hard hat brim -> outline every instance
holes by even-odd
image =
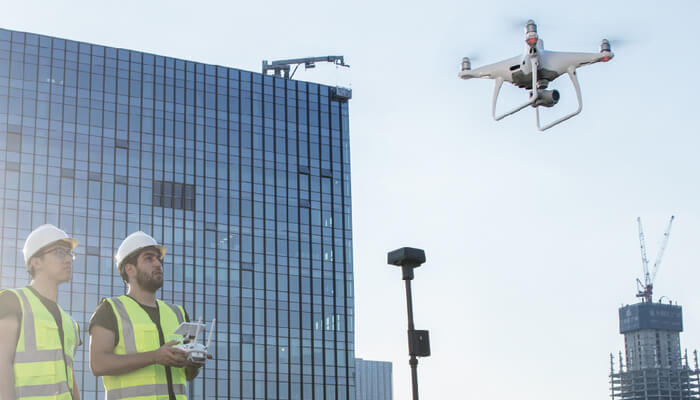
[[[163,246],[159,245],[155,245],[150,247],[158,249],[160,253],[161,257],[161,259],[164,258],[167,253],[167,248]]]
[[[68,239],[63,239],[56,242],[63,242],[69,244],[71,247],[71,251],[75,250],[75,249],[79,244],[79,243],[76,239],[72,238],[66,238]]]
[[[47,248],[57,243],[64,243],[70,246],[71,251],[74,251],[79,244],[79,243],[76,239],[68,237],[68,238],[59,239],[49,243],[36,251],[34,253],[26,262],[25,265],[29,269],[30,262],[33,257],[42,252]]]
[[[164,258],[167,253],[167,248],[161,245],[150,245],[146,246],[135,249],[131,252],[130,253],[123,257],[122,261],[116,267],[121,268],[123,263],[133,255],[150,248],[153,248],[159,251],[161,259]]]

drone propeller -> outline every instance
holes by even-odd
[[[534,21],[534,19],[528,18],[529,19],[515,18],[509,18],[506,22],[506,26],[509,31],[511,31],[521,33],[523,32],[523,28],[527,26],[530,21]]]
[[[621,47],[627,47],[635,43],[633,42],[635,41],[628,39],[622,38],[618,36],[614,36],[610,37],[607,37],[607,41],[609,42],[611,46],[617,49]]]
[[[468,57],[463,57],[461,63],[461,69],[464,70],[470,70],[472,67],[472,62],[473,64],[476,60],[477,64],[483,57],[481,56],[481,52],[479,52],[475,54],[471,53]]]
[[[616,35],[612,36],[602,35],[594,33],[592,35],[592,40],[589,38],[584,41],[580,40],[573,40],[574,45],[579,46],[583,46],[584,49],[591,49],[591,46],[594,42],[595,38],[604,38],[597,43],[600,47],[600,50],[602,50],[604,40],[607,44],[607,45],[611,51],[615,51],[621,48],[625,48],[635,43],[635,41],[624,38]],[[591,34],[587,35],[591,37]]]

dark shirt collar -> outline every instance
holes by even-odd
[[[57,304],[56,302],[50,299],[45,297],[39,293],[36,289],[29,285],[28,284],[27,288],[32,291],[32,293],[36,295],[41,301],[45,303],[47,302],[55,304]]]
[[[157,310],[158,308],[158,304],[156,299],[156,306],[154,307],[149,306],[141,303],[136,299],[128,294],[125,295],[130,298],[142,307],[153,310]]]

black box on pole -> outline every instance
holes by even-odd
[[[429,332],[426,330],[408,330],[409,344],[409,355],[419,357],[427,357],[431,355],[430,349],[429,336]]]

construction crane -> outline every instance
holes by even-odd
[[[640,279],[637,279],[638,292],[636,296],[641,298],[645,302],[652,302],[653,285],[661,263],[667,243],[668,243],[671,227],[674,220],[675,216],[671,216],[663,237],[651,274],[649,271],[644,234],[640,217],[637,218],[639,232],[640,246],[644,277],[644,283],[642,283]]]
[[[262,75],[269,75],[269,71],[275,76],[287,79],[292,79],[299,66],[303,64],[306,69],[315,68],[317,62],[327,62],[335,64],[336,66],[349,68],[351,66],[345,63],[344,56],[330,55],[329,56],[300,58],[292,59],[278,60],[270,62],[266,60],[262,60]],[[331,88],[331,94],[334,100],[345,102],[352,98],[352,89],[336,85]],[[292,71],[291,66],[295,66]]]
[[[292,59],[280,60],[269,62],[266,60],[262,60],[262,71],[263,75],[267,75],[269,70],[276,76],[284,77],[286,79],[292,79],[299,66],[303,64],[307,70],[315,67],[316,62],[329,62],[341,67],[350,67],[344,61],[344,56],[339,56],[329,55],[331,56],[315,57],[311,57]],[[291,71],[291,65],[295,65],[294,71]]]

